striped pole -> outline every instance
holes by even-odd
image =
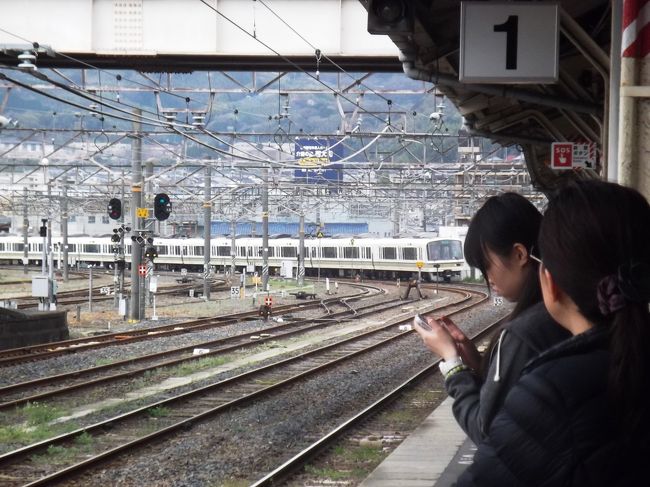
[[[640,170],[641,162],[640,154],[649,146],[639,135],[639,128],[650,113],[644,102],[650,95],[650,89],[641,82],[642,77],[641,73],[647,70],[648,61],[647,57],[650,52],[650,0],[624,0],[622,17],[620,85],[618,167],[618,180],[620,184],[640,189],[642,179]]]

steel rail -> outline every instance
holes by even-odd
[[[308,462],[340,437],[348,432],[367,418],[378,413],[406,391],[415,387],[423,380],[438,372],[438,366],[441,359],[439,359],[418,372],[410,378],[356,415],[348,419],[268,474],[254,483],[249,487],[261,487],[279,485]],[[479,341],[494,330],[505,318],[500,318],[471,338],[472,341]]]
[[[70,441],[84,433],[99,432],[115,428],[118,422],[144,415],[153,408],[170,407],[177,403],[184,404],[193,397],[205,393],[212,393],[225,385],[244,379],[255,378],[259,373],[282,367],[294,362],[300,362],[307,358],[372,336],[388,330],[400,324],[409,322],[412,316],[393,318],[382,327],[280,361],[224,380],[216,383],[163,400],[71,432],[0,455],[0,466],[43,450],[50,446]],[[263,395],[349,359],[389,343],[394,340],[412,334],[413,330],[399,332],[387,338],[379,337],[379,341],[365,348],[359,349],[315,367],[300,371],[295,375],[260,388],[215,407],[203,411],[150,434],[137,438],[27,484],[30,487],[48,484],[55,480],[60,480],[77,474],[91,466],[112,456],[128,451],[153,440],[192,425],[215,414]],[[450,314],[454,314],[480,304],[488,297],[483,293],[482,299]],[[260,385],[258,381],[253,380],[253,384]],[[466,300],[471,300],[469,293]],[[247,385],[252,386],[250,381]]]
[[[127,343],[147,339],[152,336],[159,337],[186,333],[214,326],[221,326],[258,316],[258,310],[253,310],[210,318],[205,318],[183,323],[179,323],[125,332],[117,332],[88,337],[33,346],[23,347],[0,351],[0,366],[17,364],[26,361],[32,361],[64,354],[75,353],[79,351]],[[312,303],[290,304],[273,307],[275,313],[285,313],[320,306],[320,302],[316,301]],[[367,290],[347,298],[352,299],[361,299],[372,290],[383,292],[380,288],[364,285],[366,286],[355,286]],[[337,301],[347,296],[339,296],[321,300],[328,302]]]
[[[287,323],[223,338],[123,360],[109,364],[87,368],[0,387],[0,397],[6,397],[9,393],[43,384],[50,386],[57,382],[75,379],[139,363],[181,354],[191,354],[138,368],[134,370],[124,371],[51,390],[7,401],[0,403],[0,411],[30,403],[39,402],[60,395],[86,388],[122,379],[132,378],[136,376],[153,370],[165,368],[224,354],[226,352],[254,347],[266,342],[286,338],[308,332],[332,323],[341,323],[334,316],[345,317],[352,312],[347,310],[335,314],[325,319],[319,318],[302,320],[298,322]],[[386,302],[369,305],[359,309],[367,310],[362,314],[354,317],[356,319],[372,314],[382,312],[404,304],[402,300],[395,304]],[[196,348],[214,348],[208,352],[198,355],[190,353]],[[252,337],[262,334],[270,335],[253,341]],[[289,328],[293,328],[287,331],[276,333]],[[381,305],[381,309],[373,309]]]

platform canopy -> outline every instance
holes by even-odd
[[[592,175],[598,172],[607,175],[607,168],[600,165],[610,159],[615,165],[616,149],[608,152],[608,144],[617,144],[618,122],[610,117],[610,111],[618,115],[618,75],[620,71],[621,2],[611,2],[607,0],[564,0],[546,3],[557,7],[557,22],[546,29],[551,35],[547,41],[530,42],[542,21],[542,16],[535,12],[528,24],[519,8],[538,7],[546,2],[505,2],[501,0],[489,0],[481,2],[461,2],[457,0],[359,0],[372,18],[377,37],[389,37],[399,49],[404,71],[412,78],[432,82],[455,104],[466,120],[466,133],[486,137],[503,145],[520,145],[523,149],[533,182],[539,189],[552,190],[562,183],[563,178],[575,176],[574,171],[566,171],[559,176],[548,168],[553,141],[594,143],[600,153],[600,161]],[[464,80],[462,75],[464,60],[474,59],[473,70],[489,58],[492,64],[505,63],[510,46],[520,64],[535,65],[553,43],[557,44],[557,77],[553,79],[523,81],[519,78],[495,80],[489,78]],[[470,42],[462,42],[463,25],[468,23],[469,16],[463,17],[463,10],[469,3],[483,10],[473,17],[476,21],[465,34],[473,41],[474,51],[467,51]],[[612,39],[620,44],[612,46]]]

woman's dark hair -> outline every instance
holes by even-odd
[[[487,249],[504,259],[510,256],[516,243],[523,244],[529,253],[533,247],[537,248],[537,239],[542,219],[542,215],[534,205],[520,194],[510,192],[490,197],[476,213],[470,223],[464,245],[464,256],[469,265],[480,270],[487,283],[487,269],[489,265],[487,254]],[[527,274],[517,303],[509,318],[511,320],[528,308],[542,300],[542,296],[538,276],[538,264],[530,259],[530,264],[525,270]],[[486,373],[491,352],[498,338],[499,333],[495,333],[483,360],[481,372]]]
[[[624,431],[630,433],[642,422],[647,412],[641,410],[640,405],[650,383],[650,313],[647,306],[650,296],[650,205],[638,191],[615,184],[591,180],[574,182],[560,191],[550,202],[543,221],[540,233],[540,246],[543,262],[557,284],[574,302],[583,316],[595,326],[606,326],[610,331],[609,400]],[[604,292],[609,292],[609,301]]]
[[[479,269],[487,282],[487,270],[489,263],[487,257],[488,249],[500,257],[507,258],[511,255],[514,244],[519,243],[524,245],[530,254],[532,247],[537,247],[537,239],[542,219],[542,215],[536,207],[520,194],[510,192],[490,197],[476,213],[470,223],[464,245],[464,253],[467,263],[471,266]],[[530,306],[541,301],[542,297],[537,273],[538,269],[536,263],[532,261],[520,296],[510,318],[514,318]]]

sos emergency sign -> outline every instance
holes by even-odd
[[[597,160],[597,149],[595,143],[584,143],[560,142],[552,144],[551,168],[560,170],[578,168],[595,168]]]

